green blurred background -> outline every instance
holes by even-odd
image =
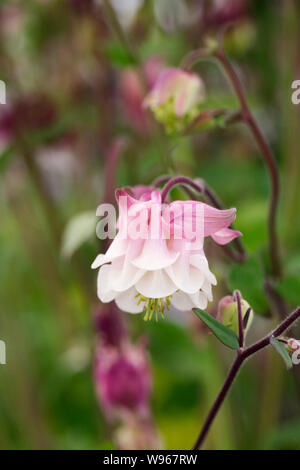
[[[0,366],[0,449],[99,449],[114,448],[109,428],[96,399],[92,375],[93,351],[96,339],[92,317],[99,306],[96,296],[96,273],[89,268],[101,245],[95,234],[95,210],[100,201],[111,199],[114,189],[114,179],[107,184],[107,164],[109,152],[122,141],[115,186],[151,183],[153,179],[167,172],[166,157],[171,158],[178,173],[204,178],[228,206],[237,208],[236,228],[242,231],[249,258],[242,266],[229,263],[220,249],[209,242],[206,249],[211,268],[219,280],[209,312],[216,313],[218,299],[238,287],[257,313],[247,341],[253,341],[269,331],[278,319],[269,307],[263,289],[264,266],[268,266],[266,224],[269,189],[268,179],[260,154],[247,129],[240,125],[214,129],[186,137],[169,137],[148,118],[140,106],[145,90],[143,71],[148,60],[154,58],[168,66],[178,66],[186,53],[202,45],[207,36],[214,37],[225,24],[234,21],[236,25],[225,36],[225,47],[247,91],[248,99],[280,166],[282,187],[279,224],[281,247],[286,277],[275,286],[292,309],[300,303],[299,201],[300,169],[298,136],[300,107],[291,103],[291,83],[300,76],[300,4],[296,0],[202,1],[175,0],[115,1],[116,12],[127,40],[122,42],[110,27],[110,19],[99,1],[87,0],[0,1],[0,76],[7,86],[7,105],[0,104],[0,260],[0,338],[6,342],[7,364]],[[187,449],[191,447],[232,359],[232,355],[199,325],[199,321],[190,313],[174,320],[146,324],[140,316],[125,315],[133,338],[148,334],[154,384],[151,409],[165,449]],[[287,372],[275,352],[266,349],[245,365],[214,424],[205,445],[211,449],[300,449],[300,390],[292,372]],[[205,82],[208,99],[218,107],[235,108],[237,103],[230,87],[217,65],[211,62],[195,66]]]

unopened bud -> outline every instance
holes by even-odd
[[[292,353],[299,349],[300,349],[300,341],[293,338],[288,338],[286,344],[286,348],[290,354],[291,353]]]
[[[226,296],[221,299],[219,303],[218,308],[217,320],[219,321],[236,333],[238,335],[239,330],[238,317],[238,306],[236,300],[231,296]],[[246,333],[251,325],[253,318],[253,312],[250,306],[246,300],[242,299],[241,300],[242,315],[243,321],[243,326]]]
[[[157,120],[165,126],[167,133],[180,133],[186,129],[186,127],[194,121],[201,111],[201,104],[203,103],[205,96],[204,84],[197,74],[174,68],[170,68],[162,71],[155,83],[151,91],[146,97],[143,105],[150,108],[154,114]]]

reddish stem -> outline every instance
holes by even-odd
[[[268,169],[271,183],[271,195],[268,220],[269,240],[269,250],[272,267],[272,271],[275,276],[280,277],[281,275],[281,267],[278,244],[276,225],[277,207],[278,209],[280,187],[279,178],[279,174],[275,158],[268,145],[248,105],[246,97],[240,81],[235,70],[226,55],[223,49],[220,47],[214,55],[222,65],[230,80],[237,96],[240,102],[243,120],[249,127],[262,153],[263,157]]]
[[[237,303],[238,317],[239,338],[239,344],[242,349],[244,345],[244,331],[243,322],[242,309],[241,298],[241,294],[239,290],[235,290],[233,296]]]
[[[193,450],[199,449],[203,443],[205,439],[213,421],[225,398],[241,366],[246,359],[270,344],[271,337],[278,337],[298,319],[300,315],[300,307],[299,307],[285,319],[271,332],[266,336],[252,345],[245,349],[240,348],[237,353],[237,356],[231,367],[223,385],[208,415],[199,435],[193,448]]]

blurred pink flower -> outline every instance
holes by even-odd
[[[130,124],[142,133],[146,133],[148,129],[148,121],[147,114],[143,106],[143,102],[146,91],[144,88],[145,84],[150,89],[153,85],[164,65],[163,61],[158,57],[150,57],[144,64],[141,72],[144,76],[146,83],[143,84],[140,76],[135,68],[128,68],[122,71],[119,84],[121,101],[124,113]]]
[[[217,320],[219,321],[232,330],[237,334],[239,330],[238,315],[238,308],[237,303],[233,296],[227,295],[220,300],[218,306]],[[242,318],[244,318],[250,306],[246,300],[242,298],[241,301],[242,314]],[[246,331],[248,331],[252,323],[253,319],[253,311],[251,310],[248,318],[246,327]]]
[[[126,414],[131,412],[147,416],[148,412],[149,399],[151,391],[151,373],[146,352],[144,346],[133,346],[127,343],[122,345],[121,349],[105,345],[101,345],[97,348],[94,369],[94,379],[98,398],[101,406],[108,419],[112,419],[122,414]]]
[[[146,97],[144,101],[144,107],[151,109],[157,120],[163,124],[169,133],[183,131],[199,114],[201,110],[201,106],[205,98],[205,90],[204,85],[201,79],[197,74],[174,68],[167,68],[162,71],[155,82],[150,92]]]
[[[145,319],[150,319],[153,315],[157,318],[159,314],[163,315],[166,306],[172,305],[179,310],[188,310],[194,307],[206,308],[207,302],[212,300],[211,286],[216,284],[215,276],[210,271],[203,247],[204,237],[211,235],[218,244],[228,243],[241,234],[228,228],[235,218],[236,209],[220,210],[198,201],[175,201],[170,204],[162,204],[160,190],[153,190],[150,194],[146,192],[137,199],[120,189],[115,193],[119,206],[118,233],[105,254],[98,254],[91,268],[100,268],[98,275],[98,296],[102,302],[115,301],[120,309],[130,313],[140,313],[146,310]]]
[[[107,309],[102,308],[96,312],[94,322],[95,327],[96,331],[100,334],[101,344],[108,346],[113,346],[119,348],[123,343],[126,339],[127,333],[123,319],[118,309],[115,304],[111,304]]]
[[[54,104],[46,96],[40,95],[32,96],[20,98],[12,105],[8,107],[5,107],[0,116],[0,134],[2,139],[10,139],[17,136],[22,132],[27,131],[32,131],[45,128],[50,125],[53,124],[57,116],[56,110]]]
[[[169,68],[163,70],[156,81],[150,93],[146,98],[144,103],[146,107],[149,107],[154,110],[164,104],[169,100],[172,100],[172,104],[174,107],[174,112],[177,117],[181,117],[189,111],[196,105],[204,99],[205,94],[203,81],[196,74],[179,69],[173,68]]]
[[[227,23],[231,23],[243,20],[249,15],[249,9],[248,0],[215,0],[208,5],[207,10],[205,14],[203,19],[203,23],[205,27],[219,27]]]

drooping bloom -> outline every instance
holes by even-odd
[[[193,307],[206,308],[207,302],[212,300],[212,285],[216,285],[216,279],[210,270],[204,251],[204,237],[210,236],[219,244],[227,244],[241,233],[228,228],[235,218],[236,209],[219,210],[199,201],[175,201],[169,204],[162,204],[160,190],[143,191],[139,200],[120,189],[115,192],[119,207],[118,232],[106,253],[98,255],[91,267],[99,268],[98,279],[98,296],[102,302],[115,301],[121,310],[131,313],[140,313],[145,311],[145,320],[154,316],[163,315],[165,308],[171,304],[176,308],[183,311],[192,309]]]
[[[167,68],[162,71],[149,94],[145,97],[144,105],[152,110],[157,120],[165,126],[168,133],[179,132],[185,129],[187,125],[191,123],[198,115],[205,97],[205,91],[203,82],[197,74],[174,68]]]

